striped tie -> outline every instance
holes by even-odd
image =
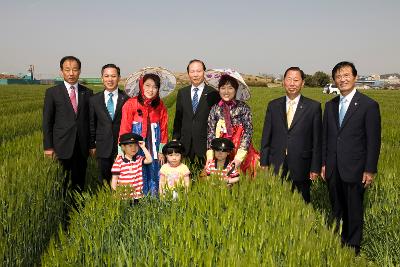
[[[192,102],[193,113],[195,113],[198,105],[199,100],[198,97],[198,90],[199,90],[198,88],[194,88],[194,93],[193,97]]]
[[[72,106],[75,113],[76,115],[77,111],[77,107],[76,94],[74,86],[72,86],[70,87],[70,91],[69,95]]]

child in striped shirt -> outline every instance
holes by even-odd
[[[117,190],[117,187],[124,188],[120,190],[122,198],[127,199],[132,199],[136,200],[143,197],[143,187],[142,164],[148,164],[152,163],[152,158],[149,152],[146,148],[142,136],[132,133],[128,133],[120,136],[120,145],[124,155],[118,155],[112,167],[112,179],[111,186],[113,190]],[[144,153],[144,157],[137,154],[141,148]]]
[[[213,150],[214,156],[213,160],[206,165],[205,170],[208,176],[212,175],[216,175],[225,180],[228,186],[228,188],[239,181],[239,174],[234,163],[229,161],[229,155],[234,149],[234,145],[231,140],[224,138],[214,138],[211,143],[211,147]]]

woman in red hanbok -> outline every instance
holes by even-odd
[[[143,165],[143,193],[155,196],[158,194],[159,180],[159,171],[161,166],[165,160],[162,151],[163,146],[168,142],[168,117],[167,110],[159,95],[160,83],[160,77],[153,73],[148,73],[140,77],[138,85],[139,89],[138,95],[128,100],[124,105],[122,111],[122,117],[120,129],[120,136],[125,133],[135,133],[140,135],[145,139],[146,145],[153,159],[153,164]]]

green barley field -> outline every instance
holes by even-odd
[[[382,144],[378,175],[372,187],[367,191],[365,201],[365,225],[361,256],[356,257],[351,250],[341,247],[339,237],[328,224],[330,209],[326,184],[321,181],[314,182],[312,189],[312,205],[306,205],[297,193],[292,194],[289,186],[270,174],[259,173],[255,181],[243,180],[231,190],[224,188],[218,180],[196,181],[187,194],[181,191],[178,200],[166,199],[162,201],[150,198],[133,207],[120,200],[106,188],[96,186],[96,166],[93,159],[89,160],[86,190],[82,196],[77,196],[80,210],[72,212],[69,227],[63,224],[64,203],[71,203],[62,190],[62,175],[57,163],[44,158],[42,149],[41,116],[45,86],[0,86],[0,156],[0,263],[4,266],[203,266],[400,266],[400,137],[399,116],[400,91],[370,90],[364,92],[379,102],[382,116]],[[259,148],[266,106],[270,100],[283,95],[283,88],[252,88],[252,97],[249,103],[253,112],[254,146]],[[334,96],[321,94],[322,89],[304,88],[302,94],[324,103]],[[174,115],[175,92],[164,100],[169,110],[170,130]],[[96,92],[101,87],[93,87]]]

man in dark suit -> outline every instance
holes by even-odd
[[[340,95],[327,102],[325,108],[323,122],[322,161],[322,168],[321,175],[328,183],[329,192],[333,215],[337,221],[337,226],[342,219],[342,243],[354,248],[355,252],[359,253],[362,236],[363,222],[363,196],[365,190],[371,183],[377,170],[377,164],[380,152],[381,138],[381,125],[380,112],[378,103],[365,95],[355,90],[355,85],[357,78],[357,71],[353,63],[347,62],[340,62],[332,69],[332,77],[340,91]]]
[[[64,80],[62,84],[47,89],[45,95],[43,111],[43,133],[44,155],[50,158],[57,158],[61,163],[66,174],[65,189],[67,185],[70,177],[73,189],[80,191],[84,189],[87,163],[87,159],[89,152],[89,98],[93,94],[91,90],[79,84],[78,81],[81,70],[81,63],[78,58],[71,56],[66,56],[60,60],[60,73]]]
[[[271,101],[268,105],[266,113],[262,137],[260,163],[261,166],[273,166],[276,175],[282,166],[282,178],[287,177],[292,181],[292,190],[297,189],[302,195],[306,202],[310,202],[310,190],[311,180],[317,179],[321,169],[321,145],[322,115],[320,103],[303,96],[299,93],[304,85],[304,73],[299,67],[291,67],[285,71],[283,84],[286,91],[286,96]]]
[[[186,155],[192,163],[196,163],[200,167],[204,167],[206,150],[207,150],[207,135],[208,117],[211,107],[219,101],[220,97],[218,91],[204,83],[204,72],[206,69],[205,64],[199,60],[195,59],[190,61],[187,67],[187,73],[192,84],[179,90],[176,101],[176,110],[173,128],[173,138],[182,142],[185,148]]]
[[[112,176],[111,169],[118,152],[118,139],[120,127],[122,110],[123,105],[129,97],[123,91],[118,88],[118,84],[120,80],[120,68],[113,64],[108,64],[103,66],[101,72],[104,89],[103,91],[96,94],[90,98],[90,138],[91,154],[96,156],[100,173],[99,180],[101,184],[105,179],[109,185]]]

